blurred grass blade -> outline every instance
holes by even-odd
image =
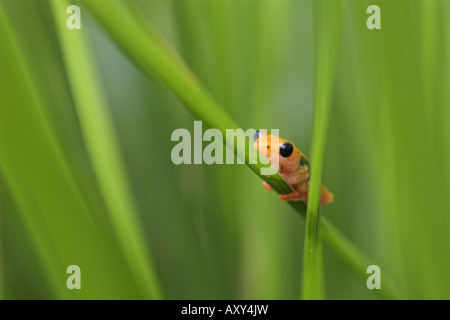
[[[306,220],[305,248],[304,255],[303,286],[302,290],[304,299],[324,299],[322,254],[319,233],[320,214],[319,209],[321,194],[321,179],[324,156],[332,93],[334,88],[335,71],[339,45],[342,22],[342,7],[339,1],[325,1],[320,0],[313,3],[313,45],[314,94],[312,148],[311,159],[312,163],[310,184]]]
[[[217,103],[194,74],[175,51],[169,46],[154,28],[141,24],[134,18],[127,16],[128,8],[120,3],[109,3],[94,1],[84,1],[82,2],[105,28],[117,43],[144,72],[149,75],[154,75],[168,86],[186,105],[193,114],[204,122],[210,127],[220,130],[225,138],[227,129],[239,129],[238,125]],[[260,171],[263,166],[257,159],[249,158],[253,156],[238,144],[234,144],[234,152],[247,163],[250,168],[273,187],[278,193],[291,193],[292,189],[279,174],[261,176]],[[242,136],[241,132],[235,132],[239,140]],[[245,136],[246,141],[250,140]]]
[[[104,97],[98,76],[85,35],[86,29],[84,25],[80,30],[71,30],[66,27],[66,8],[71,4],[66,1],[51,1],[51,5],[72,92],[82,131],[88,151],[105,203],[124,255],[133,274],[142,291],[147,298],[160,299],[162,297],[157,275],[155,271],[149,250],[146,246],[142,231],[139,226],[137,211],[121,155],[111,115]]]
[[[144,25],[136,15],[130,16],[127,7],[115,2],[83,1],[83,4],[104,28],[118,45],[147,76],[155,76],[169,87],[186,105],[196,118],[203,120],[208,126],[219,129],[225,135],[226,129],[236,129],[237,125],[231,117],[219,106],[194,74],[174,50],[170,47],[151,25]],[[360,264],[364,259],[358,259],[354,256],[364,256],[353,244],[338,232],[332,232],[331,224],[321,217],[322,223],[326,222],[329,227],[323,229],[323,234],[328,241],[337,245],[332,248],[340,248],[337,252],[347,262],[351,261],[350,265],[357,274],[361,276],[361,270],[366,270],[367,265]],[[261,176],[260,172],[261,164],[247,165],[262,179],[269,183],[278,193],[289,193],[293,190],[279,174],[271,176]],[[289,204],[298,212],[305,216],[305,205],[301,202],[290,202]],[[314,184],[320,185],[321,164],[315,169],[318,174]],[[236,153],[248,160],[249,155],[243,150],[234,149]],[[314,156],[320,160],[324,156],[319,154]],[[322,142],[316,142],[317,146],[322,148]],[[325,79],[329,79],[330,75],[324,74]],[[322,94],[330,95],[330,91]],[[318,127],[322,131],[325,127]],[[381,290],[376,290],[379,295]],[[390,295],[385,291],[386,296]]]
[[[344,260],[357,274],[362,279],[367,280],[368,275],[366,272],[368,266],[375,264],[373,259],[371,259],[363,253],[352,243],[346,239],[344,235],[332,225],[329,221],[322,217],[321,220],[321,233],[324,238],[335,251],[335,252],[341,256]],[[382,289],[373,291],[386,299],[403,299],[403,295],[399,291],[392,280],[388,275],[383,274],[382,285]]]
[[[45,96],[37,87],[40,80],[35,72],[39,67],[33,64],[33,53],[29,54],[18,36],[19,31],[11,18],[16,16],[10,11],[7,16],[3,1],[0,5],[2,78],[0,94],[1,108],[0,124],[1,146],[0,160],[2,177],[18,211],[2,211],[2,218],[18,221],[23,224],[27,233],[13,236],[26,238],[30,246],[18,254],[28,254],[36,252],[36,262],[43,267],[46,277],[39,280],[39,290],[47,288],[52,289],[45,294],[52,299],[78,299],[123,298],[130,294],[129,276],[114,278],[116,272],[125,273],[129,270],[122,264],[122,258],[108,240],[105,226],[96,219],[99,208],[88,200],[83,189],[83,171],[75,173],[71,162],[61,145],[58,132],[48,115],[47,105],[51,99]],[[66,286],[66,268],[72,264],[81,266],[84,290],[68,290]],[[37,21],[32,8],[18,11],[21,17],[25,13],[37,30],[42,27]],[[54,67],[52,60],[43,62],[45,67]],[[18,239],[14,238],[9,245],[16,249]],[[102,283],[102,286],[89,286],[90,283]],[[109,268],[112,264],[116,269],[112,272]],[[15,212],[19,213],[20,217],[12,217]],[[38,268],[29,264],[28,268]],[[2,192],[2,205],[5,200]],[[55,90],[62,88],[56,86]]]

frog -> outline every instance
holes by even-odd
[[[262,155],[266,157],[279,173],[294,190],[294,191],[288,194],[282,194],[278,196],[281,201],[302,201],[307,205],[310,180],[310,176],[311,165],[309,159],[291,142],[285,139],[275,136],[263,131],[257,130],[254,136],[254,146]],[[321,185],[321,197],[320,202],[322,206],[334,202],[334,195],[323,185]],[[267,191],[273,191],[272,187],[264,180],[263,185]],[[275,147],[271,144],[275,141],[279,142]]]

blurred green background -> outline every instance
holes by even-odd
[[[146,77],[115,44],[81,4],[81,30],[70,31],[84,36],[85,49],[65,41],[57,27],[71,15],[64,11],[70,3],[63,2],[2,0],[0,37],[1,235],[1,298],[8,299],[299,299],[304,241],[304,218],[261,186],[261,180],[243,165],[173,165],[171,158],[173,129],[186,128],[192,132],[194,117],[159,79]],[[343,3],[344,15],[322,181],[335,193],[335,202],[323,208],[322,213],[381,268],[381,287],[387,274],[405,299],[450,299],[450,288],[450,14],[450,1],[347,1]],[[309,156],[311,139],[313,91],[313,20],[312,1],[128,1],[122,3],[131,15],[147,24],[153,24],[242,128],[274,128]],[[324,243],[326,296],[330,299],[375,299],[379,297]],[[89,76],[81,79],[95,94],[85,94],[73,84],[74,69],[68,68],[64,55],[88,51],[89,55],[78,68]],[[81,267],[81,290],[66,289],[66,267],[75,263]],[[366,26],[368,4],[378,4],[381,9],[381,30],[369,30]]]

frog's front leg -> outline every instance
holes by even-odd
[[[309,181],[303,181],[302,183],[298,184],[293,192],[289,194],[283,194],[278,197],[282,201],[303,201],[307,204],[308,194],[308,189]]]
[[[295,190],[295,191],[289,194],[281,194],[278,198],[282,201],[305,201],[306,203],[307,198],[307,194],[300,193],[298,190]]]

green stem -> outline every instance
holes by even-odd
[[[307,210],[305,239],[304,262],[302,295],[304,299],[324,299],[322,253],[319,234],[320,220],[319,204],[321,197],[321,177],[324,158],[326,138],[334,80],[334,74],[338,53],[340,33],[342,21],[341,4],[337,2],[329,2],[317,1],[313,3],[314,62],[314,93],[313,138],[311,158],[312,166]]]
[[[201,119],[210,127],[217,128],[223,133],[228,129],[237,129],[237,125],[231,117],[220,107],[194,74],[175,51],[165,41],[151,25],[145,25],[127,15],[127,7],[119,7],[120,3],[114,2],[87,1],[83,4],[117,44],[147,76],[155,77],[167,85],[185,104],[195,117]],[[336,251],[358,274],[363,274],[367,267],[365,263],[368,259],[357,259],[364,256],[351,242],[333,228],[329,222],[324,223],[326,219],[320,218],[324,226],[323,235]],[[271,176],[261,174],[260,170],[262,166],[260,163],[250,164],[248,150],[242,150],[234,149],[237,154],[242,153],[245,157],[247,165],[263,180],[270,184],[274,190],[281,194],[291,193],[293,189],[278,173]],[[306,216],[306,205],[302,202],[288,202],[299,214]],[[384,292],[388,298],[396,298],[389,292]],[[364,282],[367,276],[364,274]],[[375,290],[379,293],[383,290]]]

